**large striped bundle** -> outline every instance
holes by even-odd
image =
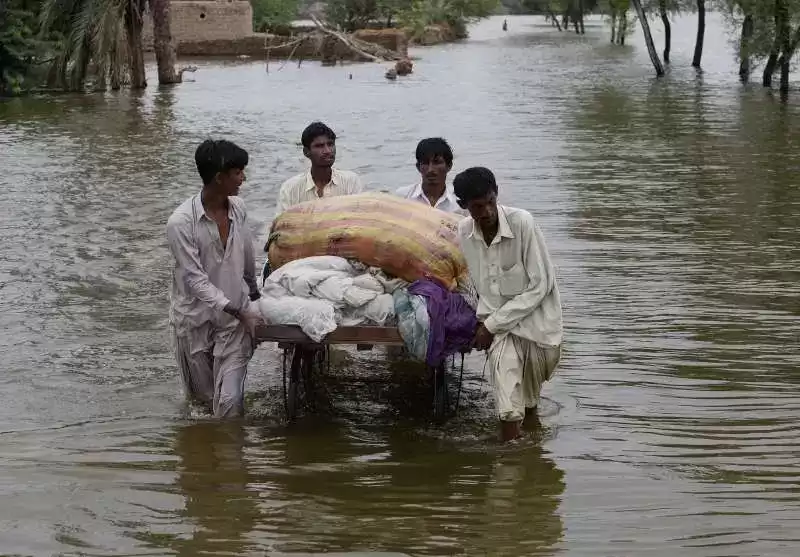
[[[355,195],[329,197],[300,204],[289,209],[276,218],[271,229],[268,252],[270,265],[274,270],[291,261],[311,256],[332,255],[357,260],[367,265],[381,268],[387,273],[411,282],[421,278],[435,278],[452,290],[456,288],[457,282],[467,274],[465,259],[457,245],[457,224],[460,218],[417,202],[382,193],[364,193]]]

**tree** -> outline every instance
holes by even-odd
[[[665,39],[665,43],[663,52],[664,64],[670,64],[671,40],[671,26],[667,12],[667,0],[659,0],[659,13],[664,27]]]
[[[253,27],[258,32],[265,32],[280,27],[288,26],[294,19],[297,15],[299,7],[299,0],[251,0],[253,12]]]
[[[154,49],[157,61],[159,85],[164,85],[177,83],[181,82],[181,74],[177,73],[175,68],[176,62],[176,51],[171,32],[170,17],[170,0],[149,0],[149,6],[153,24]]]
[[[705,6],[705,0],[696,0],[697,4],[698,18],[698,23],[696,39],[694,52],[692,66],[696,68],[700,68],[703,48],[705,29],[705,17],[706,13]]]
[[[635,9],[640,22],[650,58],[656,72],[657,77],[661,77],[665,74],[664,69],[654,45],[648,21],[640,0],[632,0]]]
[[[38,16],[35,3],[22,0],[0,0],[0,95],[15,94],[21,91],[32,66],[44,49],[45,44],[38,39]]]
[[[44,0],[42,4],[42,28],[44,32],[58,33],[60,37],[56,55],[51,64],[48,81],[51,86],[71,90],[84,90],[91,62],[94,62],[94,71],[98,84],[102,89],[110,76],[112,89],[121,86],[123,69],[127,67],[129,74],[129,83],[132,88],[145,88],[146,84],[142,36],[143,20],[146,0]]]

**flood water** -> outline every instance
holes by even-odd
[[[626,48],[612,47],[599,19],[590,23],[585,37],[559,33],[539,18],[509,18],[508,34],[497,17],[478,24],[467,42],[418,50],[414,76],[387,83],[380,64],[326,68],[250,61],[201,61],[193,80],[172,89],[23,99],[0,103],[0,225],[4,242],[0,259],[0,317],[3,359],[0,389],[0,555],[249,555],[319,554],[654,556],[788,556],[800,549],[800,287],[799,90],[786,105],[757,86],[742,87],[720,16],[709,16],[703,74],[691,70],[694,20],[680,18],[674,25],[673,71],[656,82],[638,33]],[[531,209],[543,229],[558,269],[565,314],[565,356],[540,408],[542,426],[523,442],[506,448],[496,442],[491,399],[480,356],[468,359],[458,417],[441,426],[430,422],[425,388],[413,369],[386,361],[382,352],[342,352],[321,385],[325,408],[291,426],[284,425],[279,351],[273,345],[259,348],[248,376],[248,421],[222,424],[184,414],[167,332],[169,265],[163,226],[172,209],[199,188],[192,151],[207,136],[231,138],[253,156],[242,194],[259,229],[271,220],[280,181],[305,167],[298,144],[301,128],[318,117],[339,131],[339,166],[360,171],[370,189],[392,189],[415,181],[413,149],[421,137],[443,134],[454,146],[457,170],[480,163],[496,170],[503,202]]]

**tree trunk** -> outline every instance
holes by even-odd
[[[795,31],[788,51],[784,50],[781,54],[779,59],[777,63],[778,67],[782,67],[788,58],[789,62],[794,55],[797,49],[800,44],[800,26]]]
[[[557,28],[559,32],[562,31],[562,28],[559,21],[557,16],[551,10],[550,15],[551,21],[553,25]]]
[[[792,56],[791,47],[789,12],[788,4],[784,1],[780,1],[781,11],[780,23],[777,31],[780,42],[782,53],[780,62],[780,83],[779,88],[781,95],[785,96],[788,93],[789,85],[790,61]]]
[[[580,3],[580,10],[578,16],[580,28],[580,33],[581,35],[585,35],[584,12],[584,5],[583,0],[581,0]]]
[[[141,89],[146,88],[147,84],[146,80],[142,36],[142,11],[137,2],[133,2],[127,7],[125,21],[126,35],[130,59],[130,85],[132,89]]]
[[[775,0],[774,20],[775,30],[775,34],[769,57],[766,63],[762,80],[763,87],[772,87],[772,77],[776,68],[781,46],[781,19],[784,12],[784,6],[785,0]]]
[[[641,4],[641,0],[633,0],[632,2],[637,13],[642,28],[650,58],[658,77],[662,77],[664,74],[664,69],[655,47],[648,21]],[[698,0],[699,2],[704,0]]]
[[[698,24],[696,40],[692,66],[696,68],[700,68],[703,48],[705,27],[705,0],[697,0],[698,18]]]
[[[109,80],[111,91],[117,91],[121,89],[122,82],[121,61],[121,57],[119,51],[124,48],[124,45],[118,40],[109,52]]]
[[[627,33],[627,10],[623,11],[620,20],[620,26],[618,32],[618,45],[624,46],[625,42],[625,38]]]
[[[772,76],[777,66],[778,54],[775,52],[770,54],[767,60],[763,74],[762,85],[765,87],[772,87]]]
[[[671,41],[671,26],[667,12],[666,0],[659,0],[659,4],[660,16],[664,27],[665,39],[663,55],[665,65],[670,63]]]
[[[158,80],[160,85],[174,84],[181,82],[181,76],[175,71],[176,59],[176,51],[171,32],[170,17],[170,0],[148,0],[153,23],[153,30],[154,48],[158,70]]]
[[[750,63],[750,41],[751,41],[754,29],[754,23],[752,14],[747,14],[743,20],[739,54],[740,58],[740,66],[739,73],[741,82],[746,84],[749,80],[751,68]]]
[[[564,29],[568,31],[569,29],[569,16],[568,12],[565,11],[565,12],[562,17],[561,25]]]
[[[611,43],[616,45],[616,31],[617,19],[616,12],[612,9],[610,14],[611,20]]]

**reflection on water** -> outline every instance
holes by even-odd
[[[257,61],[202,63],[194,81],[171,89],[20,99],[0,103],[0,229],[6,239],[0,270],[4,402],[0,411],[0,555],[235,555],[347,553],[536,555],[783,556],[795,553],[799,537],[790,526],[800,518],[799,443],[800,315],[800,191],[796,186],[796,101],[783,105],[759,87],[740,87],[718,16],[709,16],[703,73],[690,70],[694,20],[675,21],[673,67],[667,80],[653,80],[644,48],[611,46],[598,18],[583,37],[555,31],[539,18],[510,18],[508,34],[496,17],[476,26],[468,42],[422,50],[413,76],[388,84],[375,64],[329,69],[310,65],[267,74]],[[222,424],[184,419],[172,356],[165,336],[169,263],[162,228],[170,210],[199,187],[190,153],[207,135],[226,136],[250,150],[252,161],[243,193],[256,229],[271,221],[278,185],[305,164],[296,141],[305,124],[321,117],[339,132],[340,165],[360,171],[372,189],[390,189],[416,181],[412,149],[421,136],[444,135],[454,145],[456,170],[478,163],[495,168],[504,202],[531,209],[544,230],[560,274],[567,330],[564,363],[545,392],[540,426],[523,444],[502,448],[495,440],[491,398],[480,355],[468,358],[459,416],[442,426],[429,422],[430,394],[419,369],[385,359],[383,352],[341,352],[320,385],[320,413],[289,427],[281,426],[282,392],[277,347],[260,346],[248,377],[248,421]]]
[[[510,553],[523,547],[527,555],[547,554],[562,535],[563,526],[556,510],[564,487],[563,474],[539,445],[518,446],[500,453],[476,448],[464,449],[423,436],[411,429],[369,430],[346,424],[314,421],[288,431],[272,431],[256,426],[207,422],[175,426],[176,481],[163,488],[185,497],[185,508],[173,513],[193,528],[190,535],[155,535],[145,530],[129,533],[152,549],[169,550],[179,555],[220,554],[245,555],[262,548],[284,552],[372,551],[427,555],[459,554],[469,547],[470,551]]]

